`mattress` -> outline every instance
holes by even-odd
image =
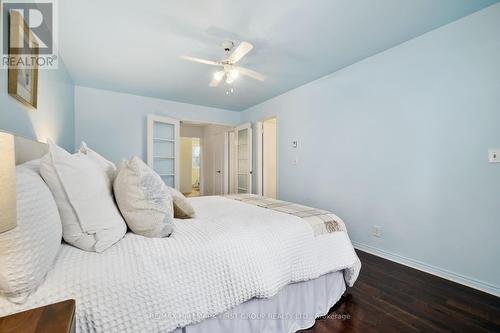
[[[71,298],[76,300],[76,332],[168,332],[212,318],[252,299],[272,298],[290,283],[312,280],[328,273],[338,271],[348,285],[353,285],[361,266],[346,232],[338,232],[315,237],[309,225],[298,217],[269,210],[220,197],[190,198],[198,217],[188,220],[175,220],[175,233],[168,238],[152,239],[129,233],[120,241],[103,253],[86,252],[66,244],[62,244],[56,263],[37,290],[22,304],[15,304],[0,296],[0,317],[9,314]]]

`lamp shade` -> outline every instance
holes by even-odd
[[[16,227],[17,223],[16,206],[16,182],[15,159],[14,136],[8,133],[0,132],[0,233],[7,231]]]

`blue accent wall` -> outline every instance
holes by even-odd
[[[500,164],[488,164],[488,148],[500,148],[500,4],[488,8],[253,107],[242,112],[241,121],[254,121],[277,115],[279,193],[281,198],[333,211],[345,220],[351,237],[355,242],[463,277],[472,283],[496,293],[500,292],[500,241]],[[382,226],[382,238],[372,237],[373,225]],[[298,140],[298,149],[291,148],[291,140]],[[296,156],[298,160],[298,166],[291,165]]]
[[[58,70],[39,70],[38,93],[38,108],[34,110],[28,108],[8,94],[8,71],[5,69],[0,70],[0,129],[24,136],[44,142],[49,138],[69,151],[73,151],[74,147],[74,86],[71,78],[62,60],[60,58]]]
[[[224,124],[239,124],[240,115],[238,112],[147,97],[98,89],[75,86],[75,119],[76,126],[75,145],[79,145],[81,141],[85,141],[91,147],[109,159],[117,163],[122,159],[138,156],[146,160],[147,148],[147,114],[155,114],[179,119]]]

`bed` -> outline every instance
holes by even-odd
[[[38,289],[21,304],[16,304],[0,296],[0,316],[70,298],[76,299],[76,332],[292,332],[313,325],[316,317],[323,315],[335,304],[348,286],[353,286],[360,269],[360,263],[345,230],[317,235],[308,223],[299,217],[223,197],[189,198],[197,213],[196,218],[188,220],[175,220],[175,233],[167,238],[153,239],[127,233],[123,239],[103,253],[86,252],[63,243],[54,266]],[[44,145],[17,137],[18,163],[38,158],[44,153]]]

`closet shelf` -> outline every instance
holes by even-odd
[[[174,142],[176,141],[172,139],[158,138],[153,138],[154,141],[167,142]]]

